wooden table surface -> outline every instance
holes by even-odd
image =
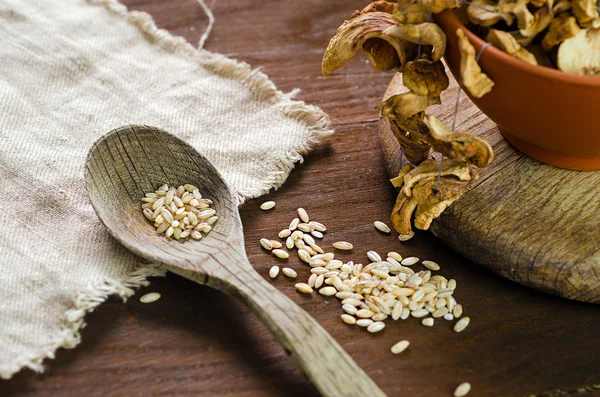
[[[459,282],[455,295],[472,322],[464,333],[453,333],[450,322],[439,320],[433,328],[426,328],[416,319],[395,322],[388,320],[386,330],[374,335],[340,322],[341,311],[338,299],[297,294],[293,281],[280,277],[273,283],[317,319],[329,331],[387,394],[404,396],[451,396],[455,387],[465,380],[472,384],[471,396],[517,396],[600,395],[600,307],[557,298],[509,282],[462,258],[428,233],[420,233],[408,243],[374,232],[374,220],[387,220],[396,197],[384,169],[377,133],[377,113],[374,109],[392,76],[376,73],[360,58],[329,78],[320,77],[321,54],[340,23],[356,9],[365,5],[363,1],[326,1],[222,0],[212,4],[217,23],[206,48],[262,68],[284,92],[301,87],[300,99],[322,107],[331,117],[337,135],[294,170],[284,187],[266,197],[247,203],[241,210],[249,259],[264,277],[275,259],[261,250],[257,241],[263,236],[275,236],[293,217],[298,205],[329,227],[323,246],[342,239],[355,243],[354,252],[339,257],[366,261],[366,250],[391,251],[437,261],[442,267],[440,273]],[[46,361],[46,372],[41,376],[25,370],[9,381],[0,381],[0,396],[17,395],[105,396],[122,395],[282,396],[312,396],[317,394],[269,333],[251,313],[232,298],[170,274],[143,289],[125,305],[113,298],[87,317],[88,325],[76,350],[59,350],[56,359]],[[158,25],[195,43],[207,20],[194,0],[127,0],[128,7],[152,13]],[[410,347],[403,355],[393,356],[388,349],[402,338],[411,341]],[[151,291],[161,292],[162,298],[154,304],[141,304],[137,297]],[[288,261],[304,281],[308,277],[309,269],[295,258]],[[257,208],[266,198],[277,201],[276,210],[266,213]]]

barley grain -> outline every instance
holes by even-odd
[[[296,241],[297,240],[302,240],[304,235],[302,231],[298,230],[295,230],[291,235],[292,240]]]
[[[367,254],[367,256],[371,262],[381,262],[382,259],[378,253],[374,251],[368,251]]]
[[[289,250],[290,249],[294,248],[295,242],[294,244],[294,240],[290,237],[289,236],[286,240],[286,246]]]
[[[385,328],[385,324],[382,322],[381,322],[377,321],[379,322],[374,322],[367,327],[367,331],[373,333],[379,332]]]
[[[155,292],[150,292],[152,293],[148,293],[140,297],[139,300],[142,303],[151,303],[156,301],[160,299],[161,297],[161,295],[159,293]]]
[[[348,314],[342,314],[341,317],[343,322],[351,325],[356,324],[356,318]]]
[[[192,239],[197,240],[201,240],[203,238],[202,234],[198,231],[194,230],[190,235]]]
[[[434,318],[431,317],[427,317],[421,321],[422,325],[429,327],[432,327],[434,324]]]
[[[307,234],[304,234],[303,238],[306,244],[313,245],[315,244],[315,240],[314,239],[311,235]]]
[[[391,352],[394,354],[399,354],[406,350],[410,344],[410,342],[406,340],[401,340],[403,341],[398,342],[391,347]]]
[[[261,246],[265,249],[270,250],[274,249],[273,248],[271,241],[265,238],[261,238],[260,241]]]
[[[377,313],[373,315],[371,319],[374,321],[384,321],[389,316],[383,313]]]
[[[309,224],[311,224],[314,228],[316,231],[321,232],[321,233],[326,231],[326,227],[322,223],[314,221],[310,221]]]
[[[382,232],[387,234],[391,233],[391,231],[389,227],[384,223],[380,221],[375,221],[374,223],[374,227],[378,230]]]
[[[306,223],[309,222],[309,217],[305,209],[301,208],[298,208],[297,211],[299,217],[302,221]]]
[[[444,316],[448,313],[448,309],[446,307],[442,307],[437,309],[431,315],[435,318],[439,318]]]
[[[414,232],[411,232],[413,233],[407,235],[401,234],[398,237],[399,241],[404,242],[409,240],[414,236]]]
[[[446,313],[443,317],[445,320],[452,321],[454,318],[453,314],[451,313]]]
[[[341,242],[337,242],[333,243],[333,247],[339,250],[351,250],[353,249],[353,245],[351,243],[343,241],[339,241]]]
[[[311,259],[311,257],[309,253],[304,249],[299,249],[298,251],[298,255],[301,260],[306,263],[309,263]]]
[[[342,301],[342,305],[349,304],[347,305],[358,306],[361,304],[361,300],[357,299],[354,297],[350,298],[347,298]]]
[[[358,311],[358,310],[356,307],[349,304],[346,304],[342,305],[342,310],[348,314],[352,315],[356,315]]]
[[[300,219],[298,218],[294,218],[291,222],[288,228],[291,231],[297,230],[296,229],[300,221]]]
[[[341,291],[337,293],[336,294],[335,296],[339,299],[346,299],[351,297],[353,293],[350,291]]]
[[[454,397],[463,397],[467,395],[470,391],[471,387],[470,383],[466,382],[462,382],[455,390],[454,393]]]
[[[282,259],[286,259],[289,258],[289,253],[281,249],[275,249],[271,251],[275,256]]]
[[[457,283],[455,279],[450,279],[447,283],[447,288],[454,289],[456,289]]]
[[[468,326],[470,322],[470,318],[468,317],[464,317],[459,320],[459,322],[458,320],[454,326],[454,331],[457,332],[461,332]]]
[[[412,316],[418,318],[424,317],[430,314],[428,310],[424,309],[415,309],[417,310],[412,310],[411,313]]]
[[[300,250],[301,249],[302,249],[306,246],[303,240],[299,239],[300,240],[295,240],[294,243],[295,247]]]
[[[269,271],[269,275],[272,279],[276,278],[279,273],[280,269],[279,266],[272,266]]]
[[[367,328],[368,327],[375,322],[372,321],[374,320],[368,319],[358,319],[356,323],[358,326]]]
[[[417,257],[407,257],[409,258],[404,258],[404,259],[400,261],[401,265],[406,266],[411,266],[419,262],[419,258]]]
[[[328,286],[320,289],[319,292],[322,295],[327,296],[331,296],[335,295],[338,292],[334,287]]]
[[[440,270],[440,267],[436,262],[432,261],[426,260],[422,262],[422,265],[428,269],[433,271],[437,271]]]
[[[278,241],[274,240],[270,240],[271,246],[276,249],[278,248],[282,248],[282,244]]]
[[[282,269],[282,273],[286,276],[290,278],[296,278],[297,276],[297,272],[290,268],[287,268],[287,267]]]
[[[452,313],[455,318],[457,318],[461,317],[462,313],[463,313],[463,309],[461,304],[456,304],[453,309]]]
[[[289,229],[284,229],[279,232],[278,237],[282,238],[286,238],[290,236],[291,234],[291,230]]]
[[[324,278],[325,280],[324,274],[318,274],[315,283],[315,288],[320,288],[324,283]]]
[[[322,248],[316,244],[309,244],[312,249],[316,252],[320,254],[324,254],[324,252]]]
[[[275,207],[276,203],[273,201],[265,201],[267,202],[263,202],[260,206],[260,210],[261,209],[265,211],[269,210]]]
[[[310,294],[314,291],[313,290],[310,286],[310,285],[303,283],[299,283],[295,285],[296,290],[302,293],[306,294]]]
[[[401,315],[400,314],[400,319],[405,320],[410,316],[411,312],[409,308],[407,307],[403,307]]]
[[[375,313],[372,311],[368,309],[362,309],[357,311],[356,316],[360,318],[371,318]]]
[[[315,282],[318,276],[315,274],[311,274],[311,275],[308,280],[308,285],[312,287],[310,288],[314,288],[315,286]]]
[[[311,226],[305,223],[300,223],[297,228],[301,231],[305,233],[309,233],[315,229]]]
[[[323,234],[320,232],[316,230],[313,230],[311,233],[311,235],[317,238],[321,239],[323,238]]]

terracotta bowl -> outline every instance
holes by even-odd
[[[489,45],[480,56],[479,63],[481,69],[496,83],[491,92],[479,99],[471,97],[472,101],[492,120],[497,124],[501,132],[508,141],[522,152],[537,160],[558,167],[577,170],[600,170],[600,78],[568,74],[555,69],[539,66],[534,66],[513,57]],[[485,42],[463,26],[451,11],[446,11],[436,16],[436,20],[448,37],[445,59],[453,75],[459,80],[459,54],[456,30],[461,27],[478,53]]]

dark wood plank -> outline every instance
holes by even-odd
[[[354,254],[343,255],[364,260],[368,248],[384,253],[392,250],[438,261],[442,266],[441,273],[458,281],[457,297],[473,321],[466,331],[457,335],[445,321],[426,329],[415,319],[389,324],[381,334],[375,335],[341,324],[339,301],[321,296],[305,297],[295,292],[292,280],[279,279],[272,283],[309,312],[389,395],[448,396],[462,380],[473,384],[472,396],[523,396],[559,390],[569,391],[570,395],[598,395],[595,391],[576,390],[600,384],[599,314],[597,307],[550,296],[507,281],[457,255],[429,233],[418,233],[414,240],[401,245],[395,238],[374,232],[372,221],[388,219],[396,194],[389,185],[377,133],[377,113],[373,108],[380,100],[391,76],[372,72],[360,58],[329,78],[320,78],[320,58],[329,39],[344,18],[363,5],[363,1],[335,2],[316,1],[294,2],[242,0],[217,2],[214,8],[218,23],[206,47],[262,67],[284,91],[300,86],[304,91],[299,97],[322,107],[330,114],[338,134],[297,168],[283,188],[264,198],[278,201],[274,212],[265,213],[257,209],[263,198],[248,203],[241,209],[249,259],[265,277],[274,259],[260,250],[258,238],[275,235],[292,217],[299,204],[330,227],[324,246],[342,238],[355,243]],[[125,305],[113,299],[89,316],[82,343],[76,350],[59,351],[55,360],[46,361],[47,372],[40,376],[25,370],[10,381],[0,383],[0,395],[150,395],[155,394],[221,396],[308,396],[317,395],[266,329],[240,303],[220,293],[169,274],[137,294],[158,290],[164,297],[152,305],[143,305],[134,297]],[[152,12],[159,24],[196,42],[204,17],[194,1],[129,0],[134,7]],[[400,339],[410,339],[411,346],[404,356],[391,356],[388,348]],[[289,261],[303,279],[308,276],[308,268],[295,259]]]

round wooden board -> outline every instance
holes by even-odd
[[[459,253],[501,275],[516,282],[568,298],[600,304],[600,172],[569,171],[545,165],[518,152],[503,138],[495,124],[479,111],[479,109],[461,92],[455,130],[469,131],[483,137],[493,146],[496,156],[493,162],[480,172],[480,178],[474,185],[473,189],[466,193],[433,222],[430,229],[435,235]],[[396,176],[401,167],[400,148],[385,118],[379,121],[380,138],[388,172],[391,177]],[[459,87],[451,77],[451,86],[442,94],[442,105],[432,107],[427,111],[451,126]],[[385,98],[406,90],[402,85],[401,75],[396,74],[387,89]]]

